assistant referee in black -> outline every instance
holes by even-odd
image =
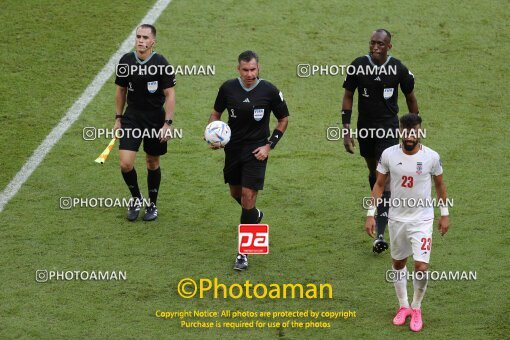
[[[240,223],[245,224],[258,224],[262,219],[264,213],[255,207],[258,191],[263,189],[266,169],[269,153],[279,142],[287,128],[289,112],[281,91],[268,81],[259,78],[259,59],[256,53],[252,51],[245,51],[239,55],[237,69],[239,77],[227,81],[220,87],[209,122],[220,120],[222,112],[227,108],[228,122],[232,132],[230,141],[225,147],[224,181],[229,184],[231,196],[241,205],[242,209]],[[239,270],[245,270],[248,265],[247,255],[239,253],[236,258],[234,269]],[[271,135],[269,125],[271,111],[279,121]]]
[[[357,126],[359,136],[361,129],[381,129],[387,132],[391,130],[395,132],[399,127],[398,115],[399,110],[398,103],[398,87],[400,87],[406,99],[407,106],[410,113],[419,113],[417,101],[414,92],[414,76],[400,60],[388,55],[388,51],[392,48],[390,32],[385,29],[378,29],[372,33],[369,44],[369,54],[357,58],[351,64],[357,69],[364,69],[377,67],[380,71],[382,67],[387,71],[376,74],[348,74],[343,84],[345,90],[342,103],[342,123],[345,130],[350,128],[354,92],[358,90],[358,117]],[[399,143],[399,138],[390,134],[384,134],[384,138],[373,137],[368,134],[367,138],[358,138],[361,156],[365,158],[369,173],[369,182],[371,190],[376,182],[376,167],[383,151],[387,148]],[[387,249],[388,245],[384,240],[384,234],[388,219],[388,213],[389,207],[382,204],[377,208],[376,224],[377,228],[377,237],[373,245],[373,251],[379,253]],[[354,142],[350,134],[344,134],[344,145],[347,152],[354,153]],[[384,199],[390,197],[388,182],[382,197]],[[396,74],[389,70],[396,69]]]
[[[121,136],[119,145],[120,165],[123,178],[130,191],[132,197],[127,216],[128,220],[133,221],[137,219],[142,205],[142,196],[138,185],[137,174],[134,165],[136,155],[142,142],[146,157],[148,193],[150,204],[146,209],[143,219],[148,222],[154,220],[158,217],[157,200],[161,180],[160,157],[167,152],[167,142],[171,136],[171,127],[174,115],[175,99],[175,77],[168,61],[161,55],[153,51],[156,37],[156,28],[148,24],[141,24],[136,31],[135,50],[122,56],[117,67],[115,104],[116,110],[114,130],[121,128],[124,132]],[[151,67],[159,71],[155,72],[146,72]],[[124,112],[126,101],[127,106]]]

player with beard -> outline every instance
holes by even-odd
[[[407,316],[411,316],[410,329],[416,332],[420,331],[423,326],[421,311],[421,305],[427,286],[427,273],[431,252],[434,215],[434,206],[425,204],[412,206],[403,202],[431,202],[431,187],[433,179],[441,211],[438,226],[441,235],[445,234],[449,227],[446,186],[443,182],[443,171],[441,161],[438,153],[420,143],[419,132],[422,120],[418,114],[406,114],[400,118],[400,126],[402,133],[402,143],[388,148],[383,152],[377,168],[377,179],[372,192],[372,206],[368,211],[365,226],[366,232],[373,238],[376,222],[374,218],[376,208],[375,203],[382,195],[388,178],[390,178],[390,186],[392,194],[391,202],[399,200],[399,204],[392,204],[389,209],[389,229],[395,290],[400,305],[399,309],[392,323],[398,326],[405,324]],[[414,260],[414,266],[413,285],[414,291],[412,302],[409,306],[407,292],[407,270],[406,266],[407,258],[412,255]]]
[[[398,89],[399,85],[404,94],[409,112],[418,113],[418,106],[414,91],[414,75],[397,59],[387,54],[392,47],[390,32],[384,29],[379,29],[373,32],[369,44],[370,54],[355,59],[351,64],[357,70],[377,69],[377,74],[363,74],[359,72],[347,76],[343,84],[345,90],[342,103],[342,122],[344,130],[350,128],[354,92],[358,89],[358,118],[357,125],[360,153],[365,159],[369,172],[369,183],[371,190],[376,180],[376,167],[383,150],[398,143],[398,135],[387,135],[388,131],[398,131]],[[387,249],[388,245],[384,240],[384,234],[387,223],[388,206],[380,205],[377,209],[377,237],[373,244],[373,251],[379,253]],[[384,130],[384,138],[377,138],[369,135],[365,136],[360,133],[363,129],[377,129]],[[344,134],[344,145],[347,152],[354,153],[354,141],[350,134]],[[390,198],[390,190],[385,190],[382,198]],[[396,75],[392,70],[396,69]]]

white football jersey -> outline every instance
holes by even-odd
[[[432,176],[437,176],[443,173],[442,167],[439,154],[426,146],[420,144],[420,149],[415,155],[408,155],[403,152],[402,145],[400,144],[385,149],[381,156],[377,167],[377,171],[384,174],[390,174],[390,178],[391,202],[389,210],[389,218],[397,221],[405,222],[424,221],[434,219],[434,210],[433,201],[431,197]]]

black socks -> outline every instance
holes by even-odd
[[[389,200],[392,194],[388,191],[384,191],[381,197],[383,201],[382,203],[378,205],[377,210],[376,224],[377,232],[377,236],[382,235],[384,236],[385,229],[387,225],[388,221],[389,202],[384,202]]]
[[[384,201],[389,200],[391,192],[387,191],[384,191],[381,197],[383,199],[383,203],[382,203],[377,206],[376,227],[377,237],[380,235],[384,235],[388,220],[389,203],[385,204]],[[368,178],[371,190],[373,190],[376,180],[376,176],[369,175]]]
[[[148,173],[147,180],[149,195],[150,202],[155,204],[156,206],[161,179],[161,171],[159,167],[155,170],[153,170],[147,169]]]
[[[127,172],[122,172],[122,175],[126,184],[128,187],[131,193],[132,197],[141,198],[141,194],[138,186],[137,179],[137,174],[135,169],[134,167],[131,171]]]
[[[256,208],[248,209],[244,209],[243,207],[241,217],[241,221],[240,219],[241,224],[257,224],[258,218],[258,211]]]

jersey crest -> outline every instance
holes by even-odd
[[[264,109],[254,109],[253,116],[256,121],[260,121],[263,118],[264,114]]]
[[[423,168],[423,163],[421,162],[417,162],[416,167],[416,172],[419,176],[422,172]]]
[[[384,88],[384,91],[383,96],[385,100],[386,98],[386,100],[392,97],[393,95],[394,89],[392,88]]]
[[[157,91],[158,87],[158,81],[150,81],[152,82],[147,82],[147,88],[150,93],[153,93]]]

